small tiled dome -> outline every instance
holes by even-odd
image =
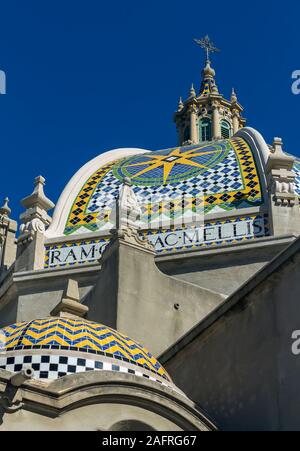
[[[1,331],[2,351],[0,355],[0,369],[16,372],[20,371],[26,366],[30,365],[35,373],[35,378],[42,379],[55,379],[74,373],[94,370],[115,371],[137,375],[159,382],[165,385],[174,387],[168,374],[155,358],[145,348],[126,336],[106,326],[80,318],[62,318],[39,319],[16,324],[6,327]]]

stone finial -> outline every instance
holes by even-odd
[[[233,87],[232,89],[231,98],[231,103],[237,103],[237,96],[235,91]]]
[[[283,144],[282,138],[278,137],[274,137],[273,144],[272,149],[273,147],[273,153],[280,154],[278,153],[282,154],[283,152],[283,148],[282,150]]]
[[[4,200],[4,204],[1,208],[0,206],[0,216],[2,216],[8,218],[10,216],[11,212],[11,210],[8,205],[9,201],[9,199],[7,196]]]
[[[206,65],[204,68],[202,72],[202,82],[200,90],[200,96],[211,94],[215,94],[218,95],[219,93],[218,88],[215,81],[215,70],[211,67],[210,62],[209,60],[206,61]]]
[[[54,208],[55,204],[51,200],[47,198],[44,192],[45,179],[41,176],[37,176],[34,181],[34,190],[32,194],[22,200],[21,203],[26,209],[26,211],[20,215],[21,224],[20,229],[21,234],[17,242],[31,241],[36,232],[44,233],[46,228],[50,225],[52,218],[46,213],[50,210]]]
[[[283,169],[292,170],[295,162],[295,158],[294,157],[283,152],[283,143],[281,138],[277,137],[275,137],[273,141],[272,150],[267,163],[267,171],[270,171],[272,169]]]
[[[67,298],[75,301],[78,302],[80,301],[80,296],[79,291],[78,282],[72,279],[69,279],[68,282],[67,287],[65,291],[65,298]]]
[[[182,97],[180,97],[178,105],[178,107],[177,111],[179,112],[183,110],[184,106],[183,102]]]
[[[194,86],[194,84],[192,84],[190,89],[189,98],[192,98],[196,97],[196,92]]]
[[[25,198],[21,201],[21,203],[26,209],[32,208],[37,206],[41,208],[46,211],[48,211],[54,208],[54,203],[49,199],[45,196],[44,191],[45,182],[45,178],[41,176],[39,176],[35,178],[34,183],[35,187],[33,193],[29,196]]]
[[[67,286],[63,294],[62,299],[55,308],[51,311],[51,316],[66,317],[82,317],[86,315],[89,310],[87,306],[82,305],[80,302],[80,297],[78,283],[77,281],[72,279],[68,279]]]
[[[210,60],[206,60],[206,64],[203,70],[202,74],[204,79],[212,79],[214,78],[216,74],[214,69],[211,67],[211,63]]]

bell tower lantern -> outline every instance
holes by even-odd
[[[180,98],[177,111],[174,116],[178,134],[179,145],[199,144],[222,139],[227,139],[234,135],[240,128],[244,127],[246,121],[242,116],[243,108],[239,103],[236,94],[233,89],[230,100],[226,100],[219,92],[215,79],[215,71],[211,66],[210,53],[219,51],[210,40],[208,36],[200,40],[195,39],[196,44],[205,50],[206,54],[206,59],[204,68],[202,72],[202,78],[200,90],[198,94],[192,84],[188,98],[184,101]]]

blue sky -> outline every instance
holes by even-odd
[[[7,94],[0,96],[0,138],[1,160],[0,197],[9,196],[15,219],[22,210],[19,200],[32,192],[34,176],[41,174],[47,178],[46,194],[55,202],[69,179],[83,164],[98,154],[116,147],[139,147],[156,150],[176,145],[177,139],[172,117],[180,95],[187,96],[191,83],[199,88],[204,56],[193,42],[194,37],[202,37],[207,33],[222,52],[212,58],[219,89],[226,96],[230,95],[231,87],[235,87],[249,125],[261,131],[268,142],[275,136],[282,136],[287,152],[300,155],[299,130],[300,96],[291,93],[291,73],[300,68],[300,39],[299,34],[300,4],[296,1],[275,2],[254,0],[250,2],[216,0],[212,3],[198,0],[107,1],[97,0],[42,0],[1,2],[0,31],[0,69],[7,73]]]

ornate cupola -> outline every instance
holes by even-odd
[[[195,42],[206,51],[206,60],[204,68],[202,72],[202,79],[199,94],[197,94],[193,84],[188,97],[184,102],[180,97],[179,105],[174,117],[178,132],[179,140],[179,145],[194,144],[204,143],[220,139],[228,139],[244,127],[246,121],[242,116],[243,107],[239,103],[235,92],[233,89],[230,100],[226,100],[219,92],[215,79],[215,71],[211,66],[210,53],[219,51],[212,43],[207,35],[204,39],[199,40],[195,39]]]

